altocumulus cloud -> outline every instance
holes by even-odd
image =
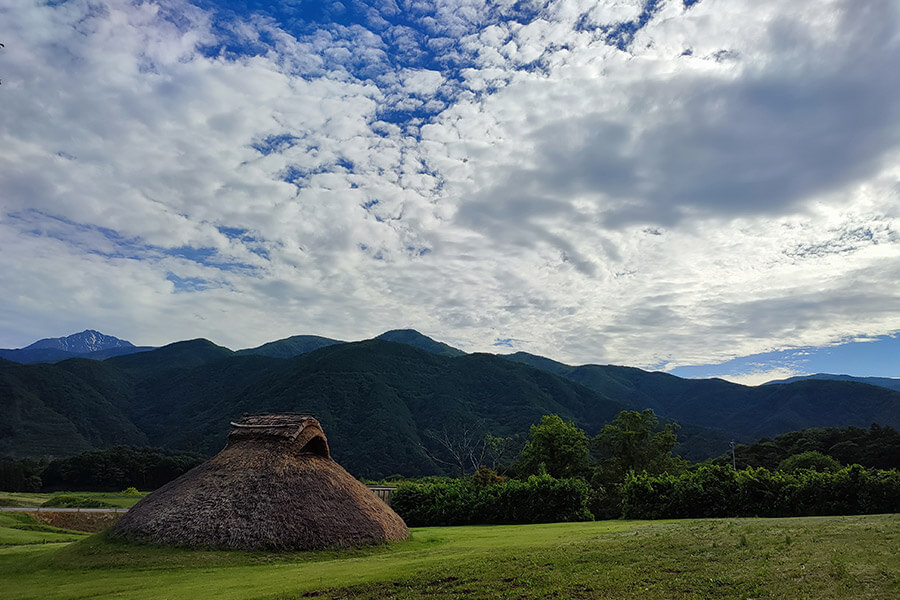
[[[497,342],[564,360],[672,368],[791,347],[822,346],[851,336],[893,334],[900,311],[900,256],[896,223],[900,201],[900,7],[891,0],[786,3],[773,0],[482,2],[476,1],[327,3],[317,6],[72,0],[60,3],[0,0],[0,104],[0,265],[4,285],[0,345],[13,346],[91,326],[147,345],[200,336],[237,348],[299,332],[355,339],[396,327],[414,327],[468,350],[491,350]]]

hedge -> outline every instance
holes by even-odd
[[[900,512],[900,472],[869,469],[854,465],[835,472],[821,472],[802,470],[790,473],[753,468],[738,471],[722,466],[706,466],[678,475],[649,476],[645,473],[628,475],[624,486],[623,517],[630,519],[685,518],[704,517],[766,517],[867,514]]]
[[[509,480],[482,488],[468,480],[425,483],[406,483],[399,486],[392,496],[391,507],[411,526],[536,523],[593,520],[588,505],[592,490],[582,479],[556,479],[546,475],[530,477],[526,480]]]

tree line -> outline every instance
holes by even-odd
[[[739,448],[741,458],[764,456],[773,469],[762,466],[733,469],[729,452],[727,466],[720,465],[724,458],[693,465],[672,453],[677,444],[677,423],[661,425],[652,410],[623,411],[594,437],[556,415],[547,415],[530,430],[517,455],[495,451],[516,444],[517,439],[485,437],[482,444],[471,444],[471,433],[458,437],[476,451],[467,454],[444,433],[441,444],[454,458],[458,479],[431,478],[402,484],[395,493],[391,505],[414,525],[429,525],[536,522],[620,518],[669,518],[691,516],[783,516],[900,511],[900,475],[891,456],[897,432],[888,427],[805,430]],[[845,466],[836,458],[812,448],[821,448],[838,454],[846,460],[861,458],[868,464]],[[485,457],[492,459],[491,468],[482,465],[469,477],[465,471]],[[884,464],[893,470],[877,469]]]
[[[556,415],[546,415],[524,435],[494,437],[479,424],[427,432],[432,459],[453,473],[454,478],[427,478],[402,485],[392,500],[396,510],[415,524],[432,524],[597,519],[656,514],[678,515],[691,510],[697,497],[718,498],[710,504],[734,506],[734,514],[769,514],[764,504],[774,497],[772,506],[784,506],[803,496],[797,489],[816,489],[827,498],[827,488],[845,480],[834,474],[832,479],[808,473],[838,474],[846,470],[845,465],[857,464],[856,480],[871,483],[872,495],[845,503],[845,510],[867,510],[874,505],[889,506],[900,496],[898,475],[879,475],[874,469],[896,469],[900,464],[900,434],[890,427],[810,429],[735,447],[735,461],[739,469],[733,471],[731,453],[696,466],[673,454],[678,444],[678,424],[660,422],[652,410],[621,412],[594,437]],[[0,459],[0,491],[116,491],[129,487],[152,491],[184,473],[206,459],[203,455],[121,446],[53,460]],[[777,491],[768,496],[747,492],[755,486]],[[811,515],[827,510],[797,500]],[[756,504],[746,502],[749,497],[759,498]],[[785,508],[778,514],[793,514]]]
[[[868,429],[856,427],[838,428],[811,428],[779,435],[772,439],[764,438],[750,445],[740,444],[735,446],[734,460],[739,468],[752,467],[761,467],[771,470],[779,469],[782,462],[793,456],[814,452],[830,458],[840,465],[858,464],[864,467],[879,469],[900,469],[900,433],[891,427],[872,424]],[[732,456],[729,452],[713,460],[712,464],[727,465],[732,464]]]
[[[93,450],[71,457],[48,460],[20,459],[0,459],[0,490],[18,492],[61,491],[118,491],[130,487],[135,487],[141,490],[153,490],[174,479],[204,461],[206,457],[193,453],[180,453],[154,448],[140,448],[124,446],[119,446],[108,449]]]

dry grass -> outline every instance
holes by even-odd
[[[84,532],[96,533],[104,530],[115,524],[121,517],[123,513],[69,512],[41,512],[29,513],[36,522],[63,529]]]

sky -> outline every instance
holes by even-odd
[[[146,346],[200,337],[236,349],[300,333],[361,340],[390,329],[411,328],[467,351],[527,351],[570,363],[608,363],[744,381],[815,372],[822,363],[832,372],[900,377],[900,83],[900,7],[895,0],[787,2],[780,0],[429,0],[237,2],[0,0],[0,307],[0,347],[14,347],[91,328]]]

